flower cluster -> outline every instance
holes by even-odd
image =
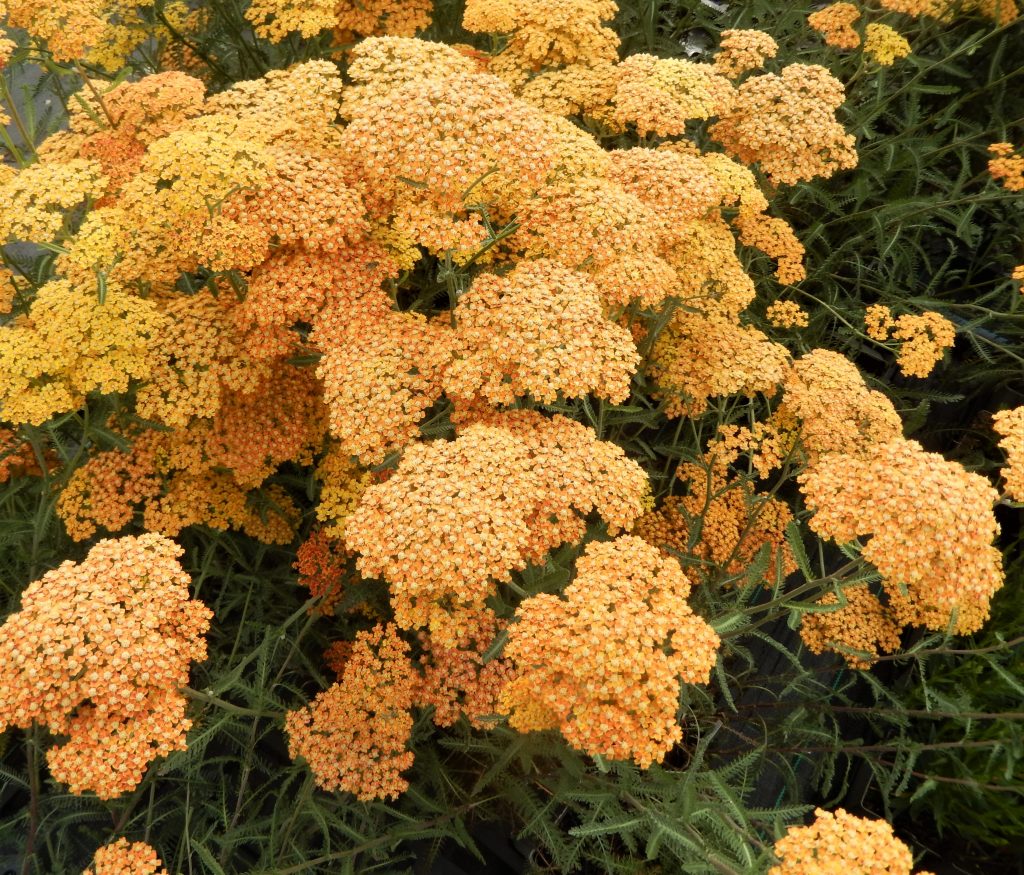
[[[891,601],[900,602],[903,621],[942,631],[951,623],[961,635],[979,629],[988,617],[990,597],[1003,585],[1000,551],[992,544],[999,529],[991,509],[999,497],[986,479],[925,450],[915,441],[900,439],[875,444],[858,453],[840,451],[825,454],[799,478],[809,508],[816,512],[808,524],[819,535],[847,544],[870,534],[861,554],[878,568]]]
[[[410,445],[392,477],[368,488],[346,524],[345,545],[360,555],[356,563],[365,576],[381,576],[390,584],[396,621],[402,629],[427,625],[443,646],[460,637],[459,621],[451,614],[481,610],[493,587],[561,543],[582,537],[584,516],[596,509],[612,528],[628,528],[641,513],[648,483],[641,469],[616,446],[601,441],[585,426],[560,416],[550,419],[523,410],[465,426],[455,440]]]
[[[401,774],[413,764],[413,754],[406,749],[413,723],[410,712],[417,683],[416,672],[408,656],[409,645],[399,637],[393,625],[378,625],[372,630],[358,634],[344,663],[341,680],[322,692],[306,707],[289,713],[286,719],[290,755],[306,761],[320,787],[326,790],[346,790],[362,800],[395,798],[409,786]]]
[[[1000,26],[1008,24],[1018,18],[1019,10],[1015,0],[880,0],[880,5],[885,9],[913,16],[923,16],[932,17],[943,22],[953,21],[958,15],[977,14],[993,19]]]
[[[687,683],[707,683],[717,657],[718,635],[686,605],[690,584],[676,561],[637,537],[624,535],[611,542],[592,542],[577,561],[577,576],[564,592],[564,598],[546,594],[530,597],[520,605],[504,652],[516,666],[519,675],[503,689],[501,705],[510,711],[509,724],[523,731],[558,728],[571,745],[590,754],[617,759],[632,759],[643,768],[660,761],[683,736],[677,717],[680,678]]]
[[[712,136],[722,144],[728,153],[749,164],[758,163],[772,182],[786,184],[832,175],[837,171],[856,167],[857,159],[853,136],[846,133],[833,114],[845,98],[843,85],[821,66],[790,64],[780,74],[768,73],[748,78],[739,85],[732,106],[710,129]]]
[[[1024,155],[1019,155],[1013,145],[1009,143],[1002,142],[990,145],[988,151],[993,156],[988,163],[988,171],[993,178],[1001,182],[1004,188],[1010,191],[1024,191]]]
[[[873,61],[881,66],[891,66],[896,60],[909,56],[911,52],[911,47],[908,41],[899,32],[885,24],[877,23],[867,24],[863,50]]]
[[[714,57],[713,62],[717,72],[729,79],[737,79],[745,73],[763,66],[765,60],[776,56],[778,49],[776,41],[768,34],[762,31],[752,30],[727,29],[722,31],[719,43],[719,50]]]
[[[858,584],[844,589],[841,595],[831,592],[817,600],[816,604],[823,610],[835,605],[835,610],[824,610],[806,614],[801,618],[800,637],[812,653],[821,654],[827,650],[840,653],[851,668],[868,669],[880,653],[892,653],[900,648],[900,627],[866,584]]]
[[[774,851],[778,863],[769,869],[768,875],[809,875],[830,872],[846,872],[861,875],[912,875],[913,857],[908,847],[894,835],[891,825],[885,821],[857,817],[840,808],[831,813],[820,808],[815,810],[815,821],[807,826],[789,827],[785,836],[775,842]],[[931,875],[922,871],[917,875]]]
[[[809,314],[793,301],[776,301],[769,305],[766,311],[766,317],[773,326],[780,328],[803,328],[809,325]]]
[[[822,34],[827,45],[840,49],[849,50],[857,48],[861,43],[860,35],[853,27],[854,23],[860,19],[861,13],[857,6],[848,2],[835,2],[807,16],[811,28]]]
[[[1024,502],[1024,406],[1000,411],[993,416],[993,429],[1002,437],[998,444],[1006,456],[1006,464],[1001,473],[1004,480],[1007,495],[1016,501]]]
[[[185,716],[186,701],[177,688],[188,681],[189,663],[206,659],[205,635],[212,613],[200,602],[188,598],[188,578],[177,561],[183,550],[156,533],[98,542],[81,563],[66,562],[27,587],[21,595],[21,609],[7,618],[0,633],[0,656],[6,668],[0,687],[0,726],[40,724],[69,740],[46,752],[52,775],[77,794],[90,789],[102,798],[112,798],[135,788],[152,760],[185,747],[185,734],[192,724]]]
[[[935,312],[925,312],[919,315],[905,314],[895,319],[889,308],[882,305],[872,305],[866,310],[865,317],[866,334],[873,339],[880,341],[893,340],[901,342],[897,361],[903,374],[907,376],[927,377],[942,357],[945,351],[953,346],[955,339],[955,327],[951,321]]]
[[[124,837],[112,843],[97,849],[92,865],[84,871],[82,875],[167,875],[155,850],[145,842],[130,842]]]
[[[706,469],[689,463],[678,466],[676,478],[689,484],[688,495],[668,497],[658,510],[647,513],[636,522],[632,533],[671,554],[686,555],[700,560],[704,577],[719,573],[738,576],[747,571],[764,547],[768,548],[769,561],[765,573],[765,581],[774,581],[777,566],[785,577],[797,569],[785,536],[786,527],[793,519],[791,511],[784,503],[772,497],[757,493],[749,479],[727,477],[727,458],[714,456]]]
[[[499,633],[507,627],[507,622],[497,619],[491,611],[484,610],[466,619],[457,639],[448,646],[436,645],[427,633],[419,633],[424,652],[419,664],[424,673],[415,698],[419,706],[432,706],[434,724],[444,727],[453,726],[463,714],[472,726],[481,729],[489,727],[488,718],[498,714],[500,693],[516,676],[510,659],[504,656],[485,661],[485,655]]]

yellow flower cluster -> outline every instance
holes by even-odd
[[[993,416],[993,429],[1002,437],[998,444],[1006,456],[1006,464],[1001,473],[1005,482],[1007,495],[1016,501],[1024,502],[1024,406],[1000,411]]]
[[[62,164],[35,163],[4,181],[0,176],[0,243],[14,240],[44,243],[51,242],[61,236],[67,212],[89,198],[97,198],[104,192],[107,181],[98,162],[77,158]]]
[[[291,757],[305,759],[320,788],[331,791],[343,790],[352,793],[360,800],[395,798],[407,789],[408,783],[400,774],[412,765],[414,756],[406,747],[414,724],[410,713],[418,680],[416,672],[408,656],[409,645],[400,638],[394,626],[389,625],[358,633],[343,667],[341,680],[316,697],[310,705],[287,715],[285,724]]]
[[[800,636],[811,653],[820,654],[828,651],[840,653],[851,668],[868,669],[880,653],[892,653],[900,648],[900,627],[865,583],[845,588],[842,592],[842,601],[837,593],[831,592],[817,600],[816,604],[823,608],[835,605],[840,607],[830,611],[807,613],[801,619]]]
[[[723,145],[728,153],[748,164],[758,163],[771,182],[784,184],[830,176],[840,170],[853,168],[858,163],[853,136],[846,133],[833,114],[845,98],[843,85],[822,66],[790,64],[780,74],[768,73],[748,78],[739,85],[732,107],[710,129],[712,136]]]
[[[980,628],[989,615],[989,599],[1003,584],[1000,550],[992,545],[999,528],[991,509],[999,497],[986,479],[923,449],[916,441],[899,439],[872,445],[860,453],[834,452],[824,455],[799,478],[809,508],[815,512],[808,525],[820,535],[846,544],[870,535],[861,555],[877,567],[891,601],[903,597],[902,620],[942,631],[947,628],[954,612],[954,628],[962,635]]]
[[[212,613],[188,594],[189,579],[177,561],[183,550],[161,535],[149,534],[97,543],[81,563],[67,561],[27,587],[22,594],[20,610],[10,615],[0,629],[0,657],[6,669],[0,682],[0,728],[38,723],[69,739],[46,753],[54,779],[69,784],[72,794],[91,790],[102,798],[111,798],[134,789],[152,760],[185,747],[185,734],[192,724],[185,716],[186,701],[177,688],[187,683],[190,663],[206,659],[205,636]]]
[[[876,63],[882,66],[891,66],[896,60],[909,56],[911,52],[911,47],[908,41],[897,31],[888,25],[877,23],[867,24],[863,50]]]
[[[717,658],[718,636],[686,603],[691,587],[677,561],[636,537],[626,535],[609,542],[591,542],[577,562],[575,580],[564,590],[564,598],[544,593],[522,601],[510,630],[505,652],[519,672],[501,694],[501,707],[510,711],[509,724],[522,731],[558,728],[570,745],[591,754],[618,760],[632,759],[643,768],[661,760],[683,736],[677,717],[680,678],[687,683],[707,683]]]
[[[988,170],[992,177],[1002,183],[1003,187],[1010,191],[1024,191],[1024,155],[1018,154],[1012,143],[1001,143],[990,144],[988,151],[993,156],[988,163]]]
[[[39,425],[56,414],[76,410],[89,392],[126,392],[131,380],[144,378],[149,375],[151,347],[167,322],[152,302],[129,293],[115,284],[108,285],[102,304],[95,290],[76,288],[66,281],[53,280],[39,289],[28,313],[4,327],[0,344],[0,412],[7,422]]]
[[[83,875],[168,875],[162,867],[162,862],[153,848],[144,842],[130,842],[123,837],[116,841],[100,848],[96,851],[93,862],[83,873]]]
[[[865,316],[866,334],[877,341],[895,340],[902,341],[897,359],[901,371],[905,376],[927,377],[942,357],[945,351],[953,346],[955,341],[955,326],[946,318],[935,312],[925,312],[919,315],[906,314],[894,319],[889,308],[882,305],[868,306]]]
[[[859,875],[912,875],[913,857],[909,848],[894,835],[891,825],[883,820],[873,820],[852,815],[841,809],[829,812],[819,808],[815,810],[815,821],[808,826],[788,827],[787,834],[775,842],[774,852],[779,862],[768,870],[768,875],[824,875],[828,873],[847,873]],[[931,875],[922,871],[917,875]]]
[[[849,50],[857,48],[861,43],[861,37],[852,25],[860,18],[861,12],[854,4],[847,2],[835,2],[809,15],[808,22],[811,28],[822,34],[827,45],[840,49]]]

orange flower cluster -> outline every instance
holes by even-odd
[[[1003,585],[1000,551],[992,545],[999,528],[991,509],[999,497],[986,479],[923,449],[917,442],[900,439],[872,445],[859,452],[832,452],[823,456],[798,478],[809,508],[815,512],[809,523],[813,531],[844,544],[870,534],[861,555],[877,567],[891,601],[904,597],[903,621],[942,631],[949,625],[953,611],[955,629],[962,635],[979,629],[988,617],[990,597]]]
[[[778,45],[769,34],[756,30],[727,29],[722,31],[718,51],[714,57],[713,64],[719,73],[729,79],[737,79],[745,73],[761,67],[766,59],[774,58],[778,51]]]
[[[762,332],[750,326],[743,326],[723,316],[687,312],[679,309],[659,336],[652,351],[647,371],[658,386],[656,397],[662,397],[666,414],[673,417],[698,415],[705,410],[709,399],[739,393],[749,396],[759,393],[774,394],[786,371],[789,355],[785,347],[773,342]]]
[[[494,586],[559,544],[583,537],[583,518],[595,508],[612,528],[627,528],[640,515],[648,484],[644,473],[618,446],[597,440],[591,429],[560,416],[551,419],[526,411],[514,411],[462,428],[456,440],[409,445],[392,477],[369,487],[346,523],[345,544],[360,556],[356,563],[365,576],[382,576],[390,585],[397,624],[405,629],[427,626],[442,647],[459,638],[461,617],[482,608]]]
[[[615,0],[467,0],[462,26],[472,32],[510,34],[510,39],[504,51],[491,62],[491,69],[506,78],[513,79],[543,68],[576,64],[592,65],[616,60],[619,38],[612,29],[602,26],[601,22],[613,19],[618,11]]]
[[[829,651],[841,654],[851,668],[867,670],[880,653],[892,653],[900,648],[900,627],[866,584],[859,584],[843,589],[843,602],[834,591],[817,600],[816,604],[824,608],[834,605],[842,605],[833,611],[807,613],[801,618],[800,634],[803,641],[812,653],[819,654]]]
[[[679,554],[700,560],[698,570],[703,578],[711,579],[720,574],[742,575],[764,546],[768,547],[770,560],[765,576],[766,581],[774,581],[776,565],[786,576],[797,569],[785,536],[785,529],[794,518],[788,507],[777,499],[757,493],[748,478],[727,478],[727,463],[715,456],[707,469],[691,463],[679,465],[676,478],[689,483],[688,495],[667,498],[659,509],[645,514],[635,524],[633,533],[670,554]],[[691,543],[696,530],[696,540]]]
[[[899,32],[885,24],[873,23],[867,25],[863,51],[872,58],[874,62],[882,66],[891,66],[896,60],[909,56],[911,52],[911,47],[908,41]]]
[[[1010,191],[1024,191],[1024,155],[1017,154],[1013,145],[1009,143],[996,143],[989,146],[988,151],[993,156],[988,163],[988,170],[992,177],[1002,183],[1003,187]]]
[[[927,377],[942,357],[945,351],[953,346],[955,341],[955,326],[946,318],[935,312],[926,312],[919,315],[904,314],[898,318],[893,318],[891,310],[883,305],[868,306],[865,316],[866,334],[877,341],[893,340],[902,341],[897,359],[902,373],[907,376]]]
[[[822,455],[837,452],[855,453],[882,442],[895,440],[902,436],[902,423],[890,400],[880,392],[868,389],[854,364],[840,354],[818,348],[795,361],[783,380],[783,405],[777,410],[774,418],[778,427],[798,423],[802,448],[811,462]]]
[[[317,696],[309,706],[287,714],[285,726],[288,735],[290,756],[306,760],[320,788],[331,791],[344,790],[363,800],[395,798],[409,786],[401,774],[413,764],[413,753],[406,748],[413,724],[411,713],[418,676],[408,656],[409,646],[399,638],[395,626],[376,625],[373,630],[358,633],[344,666],[341,680]]]
[[[0,633],[0,657],[6,669],[0,683],[0,728],[41,723],[55,734],[70,737],[46,753],[54,779],[69,784],[72,794],[90,790],[106,800],[134,789],[154,759],[185,747],[185,734],[192,724],[185,716],[186,701],[177,688],[188,681],[189,663],[206,659],[205,636],[212,613],[202,603],[188,598],[189,579],[177,561],[183,550],[163,536],[148,534],[139,537],[100,541],[81,563],[65,562],[23,590],[20,610],[7,618]]]
[[[162,862],[153,848],[145,842],[130,842],[124,838],[120,839],[97,850],[92,864],[84,871],[82,875],[168,875],[162,867]]]
[[[732,107],[710,129],[712,136],[725,147],[726,151],[748,164],[757,162],[772,183],[791,184],[821,176],[828,177],[840,170],[853,168],[858,163],[853,136],[846,133],[833,114],[845,99],[844,86],[823,67],[791,63],[779,74],[769,73],[751,77],[739,85]]]
[[[852,25],[860,18],[861,12],[854,4],[846,2],[835,2],[809,15],[808,22],[811,28],[822,34],[827,45],[840,49],[849,50],[857,48],[861,43],[861,37]]]
[[[435,725],[443,727],[453,726],[463,714],[474,728],[484,729],[490,725],[486,718],[498,714],[500,692],[516,675],[510,659],[503,657],[484,662],[484,655],[498,634],[506,628],[507,622],[497,619],[492,611],[484,610],[468,618],[457,639],[448,646],[438,646],[427,633],[419,633],[424,652],[419,662],[423,675],[416,694],[416,704],[422,707],[432,706]]]
[[[680,682],[707,683],[716,660],[719,640],[715,632],[686,605],[691,586],[677,562],[635,536],[622,536],[611,542],[591,542],[577,562],[575,580],[564,590],[564,598],[547,594],[530,597],[520,605],[505,650],[519,672],[501,693],[502,708],[510,711],[509,724],[522,731],[558,728],[569,744],[590,754],[618,760],[631,759],[643,768],[660,761],[683,736],[677,717]]]
[[[809,314],[793,301],[776,301],[769,305],[766,311],[766,316],[772,325],[779,328],[800,328],[807,327],[809,323]]]
[[[630,378],[640,361],[628,331],[604,318],[599,290],[585,276],[543,259],[521,263],[507,275],[481,274],[453,311],[457,324],[457,357],[445,375],[445,389],[450,397],[468,399],[481,395],[493,404],[512,404],[517,397],[529,395],[539,401],[552,403],[560,396],[575,397],[592,394],[620,403],[628,397]]]
[[[820,875],[843,872],[860,875],[912,875],[913,857],[908,847],[894,835],[891,825],[883,820],[873,820],[852,815],[841,808],[832,813],[819,808],[815,810],[816,820],[808,826],[789,827],[785,836],[776,841],[774,851],[779,863],[768,870],[768,875]],[[917,875],[931,875],[920,871]]]
[[[993,416],[993,428],[1002,438],[999,442],[999,446],[1006,455],[1006,464],[1001,473],[1006,485],[1006,494],[1015,501],[1024,502],[1024,406],[1000,411]]]
[[[879,0],[881,6],[886,9],[914,16],[923,16],[932,17],[944,22],[952,21],[959,15],[977,14],[990,18],[1001,26],[1011,23],[1019,16],[1019,10],[1015,0]]]

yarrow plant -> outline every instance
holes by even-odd
[[[495,825],[520,838],[537,871],[838,872],[912,873],[915,853],[889,822],[944,782],[999,794],[1019,790],[1016,779],[949,776],[927,758],[952,746],[913,721],[945,719],[1004,776],[1018,774],[1020,714],[974,709],[967,693],[932,695],[927,688],[977,655],[1000,682],[1018,691],[1015,634],[998,625],[1023,558],[1004,523],[1024,499],[1021,389],[1008,375],[1024,358],[1018,294],[995,301],[1009,273],[974,247],[1009,257],[1024,168],[1004,129],[928,146],[917,188],[942,191],[869,234],[848,234],[847,219],[877,221],[870,199],[912,150],[901,137],[946,121],[921,118],[920,100],[957,90],[918,82],[944,63],[936,27],[965,27],[964,45],[992,52],[985,95],[1003,95],[1000,67],[1017,11],[1012,3],[832,3],[761,16],[674,1],[671,13],[635,27],[636,5],[600,0],[421,1],[0,2],[0,119],[7,159],[0,169],[0,484],[6,615],[0,636],[3,777],[19,811],[0,820],[0,857],[16,835],[22,872],[353,872],[463,852],[488,865],[479,837]],[[716,38],[684,58],[668,35],[684,17]],[[970,426],[929,427],[941,406],[979,402]],[[46,113],[16,93],[17,77],[32,76],[57,99]],[[971,367],[970,392],[953,390],[968,347],[993,367]],[[979,239],[899,236],[933,223]],[[899,288],[886,271],[909,252]]]

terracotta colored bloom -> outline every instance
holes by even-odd
[[[117,841],[100,848],[96,852],[93,863],[84,871],[82,875],[167,875],[166,870],[162,868],[162,862],[153,848],[144,842],[130,842],[123,837]]]
[[[631,759],[644,768],[660,760],[683,737],[677,716],[679,683],[707,683],[717,657],[718,635],[686,605],[690,586],[678,563],[637,537],[622,536],[611,542],[591,542],[577,562],[575,580],[564,590],[564,598],[546,594],[530,597],[519,606],[505,651],[520,673],[503,691],[500,703],[510,711],[509,724],[521,731],[558,728],[570,745],[591,754],[622,760]]]
[[[294,758],[303,757],[320,787],[327,791],[346,790],[361,800],[397,798],[409,785],[400,774],[412,765],[414,756],[406,747],[414,723],[410,713],[416,685],[416,672],[408,656],[409,645],[399,638],[394,625],[378,625],[372,631],[358,633],[349,656],[344,663],[341,681],[319,694],[307,707],[288,713],[285,726],[289,741],[289,753]]]
[[[0,658],[7,669],[0,683],[0,727],[14,725],[25,728],[35,721],[69,740],[46,752],[53,778],[69,785],[72,793],[92,791],[102,798],[112,798],[135,788],[154,759],[185,748],[185,734],[192,724],[185,716],[186,699],[176,690],[188,681],[189,663],[206,659],[205,636],[212,613],[200,602],[189,599],[188,578],[177,561],[183,550],[159,534],[100,541],[81,563],[65,562],[23,590],[20,610],[7,618],[0,633]]]
[[[422,707],[432,706],[434,724],[444,727],[453,726],[464,714],[473,728],[484,729],[490,725],[484,718],[500,713],[499,698],[501,691],[516,675],[510,659],[501,656],[484,663],[484,656],[498,633],[507,628],[507,623],[496,618],[492,611],[484,609],[475,616],[467,618],[457,640],[450,642],[451,646],[438,646],[427,633],[419,633],[424,653],[419,661],[423,676],[416,694],[416,704]]]
[[[841,809],[829,812],[819,808],[815,810],[816,820],[808,826],[789,827],[786,835],[775,843],[774,851],[779,862],[769,870],[768,875],[814,875],[834,872],[855,873],[859,875],[911,875],[913,857],[909,848],[894,835],[892,828],[887,822],[854,816]]]
[[[1001,472],[1005,482],[1006,493],[1014,500],[1024,502],[1024,406],[1000,411],[993,416],[993,428],[1002,438],[999,442],[999,446],[1006,455],[1006,463]]]
[[[822,456],[799,479],[809,508],[815,512],[809,524],[816,533],[844,544],[869,535],[861,556],[878,568],[891,599],[901,595],[905,587],[907,604],[902,620],[944,631],[956,611],[955,628],[961,634],[979,630],[988,616],[990,598],[1004,583],[1001,555],[993,542],[1000,529],[991,509],[999,497],[986,479],[923,449],[917,442],[900,439],[868,446],[860,454],[835,452]]]

